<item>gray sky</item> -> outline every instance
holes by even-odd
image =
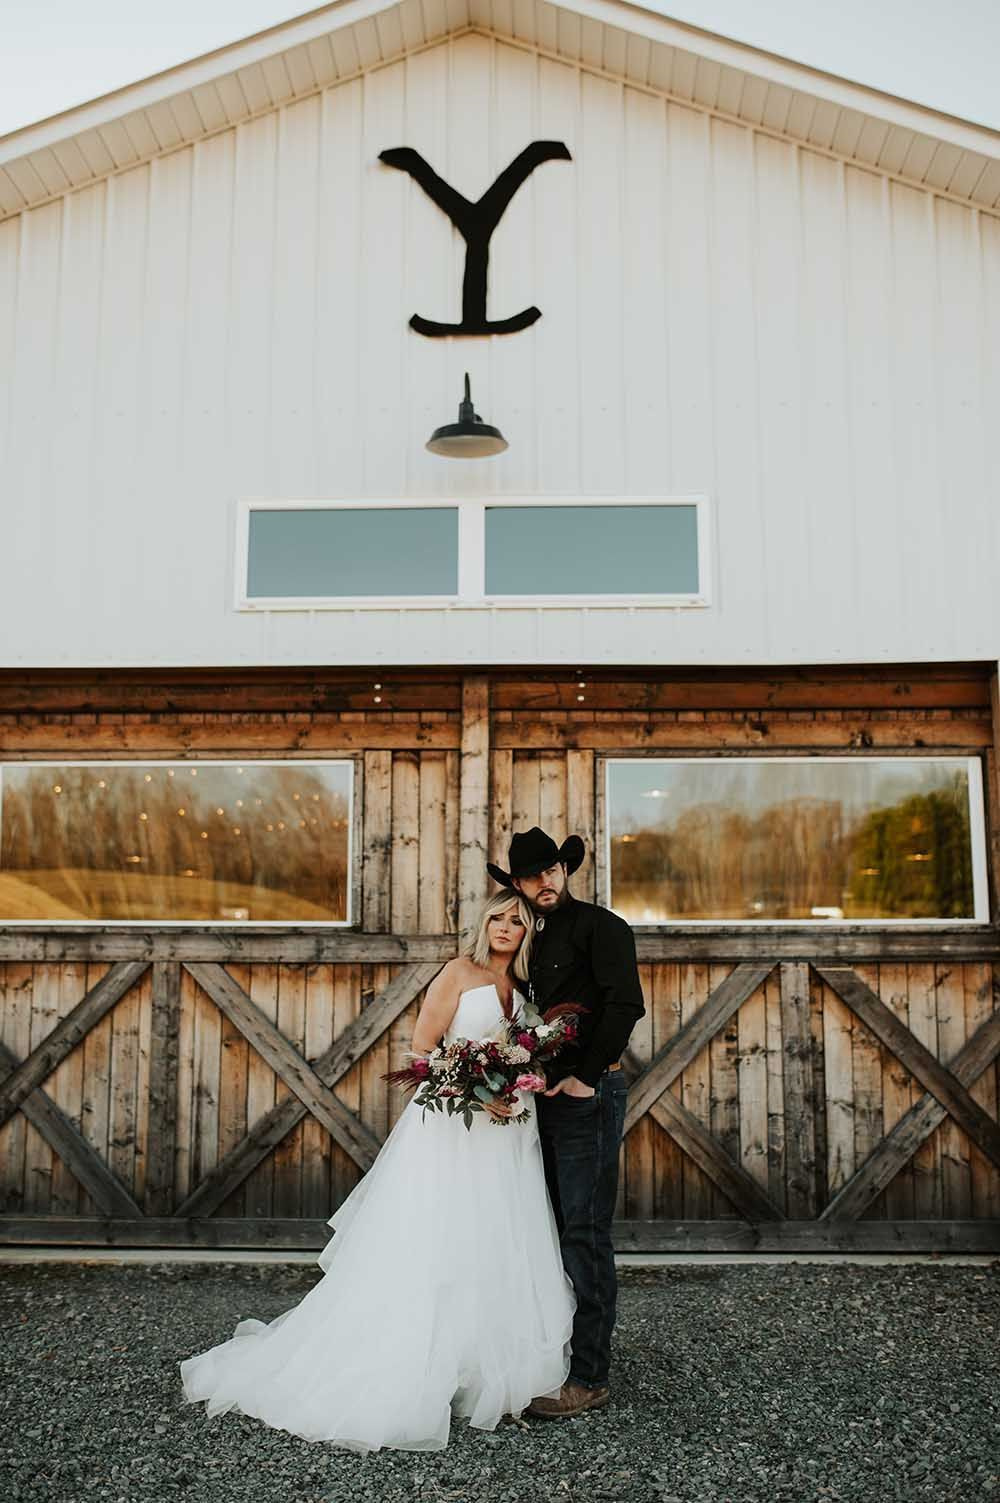
[[[995,0],[794,0],[646,0],[664,14],[994,128],[1000,128],[1000,93],[996,86],[1000,47],[1000,4]],[[305,12],[310,6],[271,0],[175,0],[163,11],[123,0],[4,0],[0,0],[0,135]]]

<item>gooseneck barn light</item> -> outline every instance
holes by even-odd
[[[465,373],[464,399],[460,403],[458,421],[436,428],[425,446],[430,452],[447,457],[468,458],[483,457],[498,454],[507,449],[508,444],[499,429],[483,422],[474,411],[470,390],[469,374]]]

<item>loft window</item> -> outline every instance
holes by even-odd
[[[247,602],[308,604],[311,600],[428,597],[455,597],[458,586],[458,510],[453,506],[351,505],[351,506],[254,507],[247,513],[245,581]]]
[[[8,763],[0,766],[0,922],[60,924],[350,924],[351,916],[352,821],[354,764],[347,760],[246,762],[78,762]]]
[[[988,916],[981,762],[975,757],[715,757],[610,759],[606,762],[605,811],[608,900],[611,907],[634,924],[986,922]]]
[[[693,601],[701,594],[698,508],[694,502],[668,504],[616,502],[550,505],[543,502],[516,506],[488,505],[485,523],[485,592],[487,596],[568,597],[670,597]]]

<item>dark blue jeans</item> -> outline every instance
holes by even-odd
[[[573,1330],[570,1380],[594,1388],[608,1383],[612,1332],[615,1324],[617,1287],[611,1229],[617,1194],[619,1151],[623,1135],[627,1090],[623,1071],[605,1072],[599,1079],[594,1097],[574,1098],[563,1093],[551,1098],[538,1095],[538,1121],[547,1183],[560,1234],[563,1263],[576,1293],[577,1307]]]

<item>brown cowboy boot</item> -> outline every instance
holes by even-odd
[[[600,1408],[609,1402],[610,1392],[608,1387],[590,1388],[582,1384],[569,1380],[561,1386],[558,1397],[536,1397],[524,1412],[533,1417],[546,1419],[567,1418],[573,1417],[588,1410]]]

